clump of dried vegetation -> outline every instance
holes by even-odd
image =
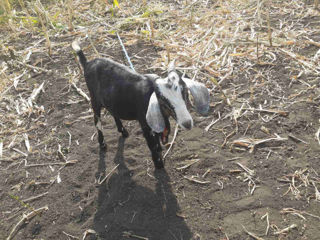
[[[178,5],[163,1],[112,1],[93,0],[87,1],[79,0],[41,1],[5,0],[1,2],[0,19],[1,34],[0,43],[0,126],[0,161],[1,171],[23,168],[28,176],[30,168],[60,165],[61,167],[48,177],[47,181],[40,182],[35,180],[14,185],[10,194],[20,205],[3,217],[6,221],[22,215],[20,211],[27,211],[12,229],[7,239],[12,239],[19,225],[47,209],[47,205],[37,209],[26,203],[47,195],[43,193],[30,200],[17,196],[22,185],[52,184],[61,182],[60,172],[66,166],[77,162],[67,157],[72,137],[70,133],[66,141],[61,140],[53,127],[49,135],[38,134],[39,129],[44,128],[48,125],[46,117],[51,110],[45,108],[43,102],[38,101],[39,97],[49,84],[46,80],[47,75],[54,74],[58,77],[69,79],[69,90],[74,88],[79,95],[70,100],[69,104],[90,100],[77,81],[79,73],[66,66],[63,72],[57,72],[49,65],[56,62],[57,56],[71,51],[69,45],[74,38],[86,39],[89,44],[87,48],[93,49],[96,56],[106,56],[96,50],[97,45],[111,49],[119,45],[116,33],[120,35],[126,47],[133,45],[140,39],[150,42],[161,50],[148,71],[164,71],[168,62],[174,58],[179,65],[179,69],[194,78],[205,83],[214,96],[215,102],[211,105],[217,109],[211,122],[204,130],[209,131],[216,131],[224,134],[225,140],[221,144],[221,148],[228,147],[232,151],[248,151],[253,152],[260,148],[268,147],[267,159],[277,151],[277,147],[290,138],[299,143],[308,144],[312,141],[320,143],[320,134],[319,119],[313,119],[318,130],[307,140],[293,135],[281,136],[267,127],[269,122],[279,117],[288,117],[291,106],[302,103],[318,106],[319,112],[320,96],[320,39],[314,41],[312,37],[320,34],[318,1],[314,1],[314,5],[307,5],[305,1],[249,1],[245,0],[229,1],[190,0],[180,1]],[[288,191],[283,194],[291,194],[298,199],[314,199],[320,202],[319,187],[320,181],[317,173],[311,169],[298,169],[294,173],[279,177],[279,181],[288,185]],[[248,183],[249,191],[252,195],[259,182],[254,172],[238,162],[238,171],[244,174],[240,179]],[[257,139],[245,136],[249,128],[259,120],[262,130],[268,137]],[[276,78],[279,64],[290,72],[286,81]],[[302,219],[306,214],[293,209],[284,209],[283,213],[297,214]],[[40,156],[49,160],[45,163],[32,162],[31,156]],[[191,177],[184,177],[190,181],[200,184],[207,184],[211,182]],[[213,127],[224,120],[230,120],[231,126],[225,126],[221,129]],[[315,54],[304,53],[300,50],[315,46],[318,49]],[[47,62],[38,61],[37,57],[40,53],[45,55]],[[33,78],[39,75],[43,76],[41,81],[34,82]],[[185,169],[195,163],[191,162],[177,170]],[[81,120],[89,118],[91,113],[86,113]],[[246,79],[247,80],[233,83],[233,79]],[[235,135],[239,136],[240,130],[243,137],[232,139]],[[254,239],[263,239],[249,232]],[[307,191],[307,195],[303,195],[301,191]]]

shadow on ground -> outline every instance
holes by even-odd
[[[126,166],[123,158],[124,142],[124,138],[120,137],[118,143],[118,148],[114,160],[114,164],[119,164],[117,173],[112,176],[107,183],[104,183],[99,186],[97,209],[94,219],[94,228],[100,238],[105,239],[127,239],[131,234],[151,239],[191,239],[192,235],[190,230],[183,219],[177,215],[180,210],[175,196],[172,191],[170,184],[170,178],[165,170],[155,170],[156,186],[155,192],[150,189],[137,185],[132,178],[132,173]],[[101,150],[98,169],[100,173],[104,173],[106,169],[106,162],[107,154]]]

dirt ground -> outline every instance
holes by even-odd
[[[77,85],[87,93],[86,87],[70,45],[75,35],[67,32],[52,39],[55,46],[51,56],[41,51],[32,53],[28,64],[50,70],[33,72],[16,88],[11,88],[1,100],[1,137],[4,148],[4,157],[0,162],[0,239],[6,239],[24,214],[46,206],[48,209],[19,225],[13,234],[13,239],[83,239],[85,231],[90,230],[85,239],[157,239],[161,240],[214,239],[268,239],[320,239],[320,183],[320,146],[315,136],[320,124],[319,75],[303,73],[297,81],[292,81],[292,75],[300,72],[289,67],[293,60],[285,55],[277,55],[277,60],[271,65],[257,64],[248,70],[239,66],[243,58],[234,59],[234,72],[221,83],[221,88],[226,89],[225,94],[232,101],[230,106],[217,87],[211,93],[211,106],[208,116],[203,117],[191,110],[195,127],[189,131],[180,130],[165,163],[165,170],[155,170],[138,122],[122,121],[130,136],[124,140],[117,131],[112,117],[107,112],[103,118],[103,129],[107,146],[107,152],[99,150],[90,104],[70,85],[70,78],[78,80]],[[44,91],[39,94],[36,105],[44,107],[26,116],[24,130],[11,131],[8,127],[14,119],[10,96],[26,97],[30,95],[29,86],[38,86],[44,82]],[[139,73],[157,73],[165,76],[164,71],[151,69],[152,63],[164,49],[159,47],[151,41],[141,39],[126,47],[136,69]],[[9,39],[1,32],[2,37],[17,51],[25,49],[42,37],[22,32]],[[119,44],[111,49],[95,43],[97,51],[127,65],[127,61]],[[313,45],[299,49],[299,54],[307,57],[315,54],[320,48]],[[320,17],[302,21],[303,27],[320,28]],[[84,51],[88,58],[92,58],[94,51],[88,42],[83,42]],[[243,139],[254,141],[273,138],[272,140],[251,147]],[[22,136],[26,133],[33,150],[27,152]],[[319,31],[311,37],[313,41],[320,42]],[[170,141],[173,137],[175,123],[172,119]],[[10,148],[6,149],[14,135],[18,136]],[[2,63],[9,53],[2,51]],[[244,102],[249,102],[254,110],[245,107]],[[12,66],[13,71],[20,70],[23,66]],[[111,173],[104,183],[99,184],[100,180]],[[209,130],[205,130],[208,125],[217,120]],[[260,109],[272,109],[269,113]],[[39,46],[46,45],[43,40]],[[262,77],[267,72],[268,78]],[[290,230],[282,230],[291,226]]]

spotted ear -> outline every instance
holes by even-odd
[[[209,108],[209,100],[210,102],[209,96],[209,92],[207,88],[206,88],[204,84],[197,82],[187,78],[182,77],[182,79],[185,83],[190,91],[192,96],[193,96],[196,111],[201,114],[204,115],[208,112]]]
[[[147,112],[146,117],[147,122],[149,126],[154,132],[159,133],[163,132],[163,131],[165,127],[165,122],[163,116],[161,112],[159,103],[155,93],[155,91],[151,96],[150,98]]]

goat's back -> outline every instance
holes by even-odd
[[[112,115],[121,119],[130,120],[137,120],[140,118],[145,116],[150,97],[154,90],[154,84],[152,80],[144,76],[133,71],[127,67],[109,59],[101,58],[97,58],[87,63],[84,69],[84,73],[87,85],[93,102],[98,105],[105,107]]]

